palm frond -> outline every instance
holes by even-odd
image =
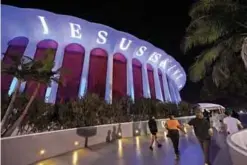
[[[192,6],[190,10],[189,14],[192,19],[195,19],[201,16],[201,15],[208,14],[214,14],[214,13],[219,11],[220,10],[222,12],[234,12],[238,10],[239,10],[240,5],[237,4],[239,3],[235,3],[231,0],[201,0],[192,5]]]
[[[211,26],[205,24],[198,28],[192,32],[187,35],[189,36],[186,36],[183,42],[183,51],[186,52],[192,48],[196,46],[203,45],[211,44],[216,42],[218,40],[223,36],[225,35],[225,33],[224,28],[216,26],[211,25]]]
[[[230,36],[231,35],[238,34],[246,32],[246,28],[247,16],[247,10],[244,10],[240,4],[232,1],[233,0],[201,0],[194,5],[191,9],[191,13],[199,16],[192,16],[192,21],[191,22],[187,29],[187,35],[184,40],[183,46],[184,52],[185,52],[194,47],[194,46],[214,43],[216,40],[226,36],[226,35]],[[202,36],[204,37],[198,37],[198,35]],[[203,41],[202,38],[206,38]]]
[[[232,37],[226,38],[226,39],[222,41],[222,45],[223,44],[228,48],[232,50],[234,52],[240,52],[241,48],[242,48],[242,44],[244,40],[245,36],[244,36],[237,34],[235,35],[230,36]]]
[[[247,1],[237,0],[238,1],[230,0],[200,0],[193,5],[189,13],[192,20],[190,24],[186,30],[186,36],[183,41],[183,48],[184,52],[186,52],[194,47],[204,45],[207,49],[199,55],[195,63],[191,67],[189,71],[189,75],[192,81],[198,81],[202,79],[209,70],[212,75],[213,80],[216,85],[220,85],[225,80],[229,78],[229,72],[230,65],[233,60],[233,55],[241,53],[242,60],[247,67],[247,55],[244,55],[243,51],[247,51],[243,47],[244,40],[247,36]],[[212,70],[209,66],[213,66]]]
[[[68,69],[63,67],[61,67],[54,71],[56,74],[65,75],[67,75],[71,73],[72,72]]]
[[[219,61],[219,62],[216,63],[213,68],[212,75],[212,79],[215,84],[217,87],[221,85],[222,83],[226,82],[226,81],[229,77],[230,76],[230,72],[227,66],[224,62]]]
[[[216,59],[220,54],[220,53],[224,47],[222,45],[218,45],[214,47],[206,50],[200,54],[197,58],[196,62],[190,67],[189,72],[189,76],[192,81],[196,82],[200,80],[205,76],[207,69],[207,67],[211,65]]]
[[[1,71],[2,74],[13,75],[15,74],[15,70],[14,69],[6,68],[2,68]]]
[[[13,65],[17,65],[16,66],[20,64],[21,62],[22,55],[21,54],[17,54],[11,53],[13,54],[7,54],[9,55],[5,54],[5,55],[9,62],[10,63]]]
[[[62,79],[58,78],[53,78],[55,77],[52,78],[50,79],[60,85],[65,86],[67,85],[65,83]]]
[[[245,38],[244,39],[242,45],[241,56],[242,60],[244,63],[246,70],[247,68],[247,37]]]

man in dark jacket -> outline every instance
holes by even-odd
[[[152,117],[148,122],[148,124],[152,137],[151,139],[150,150],[153,150],[153,144],[155,140],[156,144],[157,142],[159,149],[162,145],[158,142],[157,137],[158,128],[157,130],[157,124],[155,120],[155,117]]]
[[[209,149],[211,137],[213,135],[213,131],[211,127],[210,126],[210,122],[206,119],[204,118],[203,113],[200,108],[201,107],[194,107],[196,118],[194,118],[191,120],[190,120],[188,124],[194,128],[195,134],[198,140],[199,141],[202,148],[204,154],[205,164],[209,164]]]

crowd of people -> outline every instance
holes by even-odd
[[[209,158],[210,146],[211,139],[215,130],[219,133],[232,134],[238,131],[243,128],[243,127],[239,119],[239,114],[234,111],[228,110],[224,111],[220,110],[214,111],[202,110],[199,106],[193,107],[196,117],[192,119],[187,123],[182,124],[175,118],[173,114],[170,114],[169,120],[166,121],[165,126],[168,132],[167,137],[170,138],[174,148],[175,155],[177,160],[179,160],[179,147],[180,131],[186,135],[186,129],[193,129],[204,154],[205,165],[210,164]],[[150,147],[150,150],[153,150],[154,141],[157,143],[159,148],[162,147],[161,143],[157,139],[157,134],[158,130],[156,122],[155,117],[151,117],[148,123],[150,131],[152,135]]]

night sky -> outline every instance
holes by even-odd
[[[93,22],[104,24],[121,31],[127,32],[141,39],[145,40],[162,49],[179,61],[186,71],[187,73],[189,65],[191,65],[196,54],[191,53],[187,55],[183,54],[180,49],[180,42],[184,35],[186,28],[190,21],[188,14],[188,11],[194,0],[176,0],[170,1],[152,0],[148,1],[138,0],[117,0],[113,1],[93,0],[87,0],[78,1],[72,0],[61,2],[56,5],[54,0],[2,0],[2,4],[6,4],[20,7],[41,9],[51,11],[59,14],[70,15],[84,19]],[[200,85],[188,81],[181,93],[183,100],[194,102],[199,101],[199,93]]]

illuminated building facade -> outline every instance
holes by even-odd
[[[121,32],[104,25],[89,22],[85,20],[70,16],[56,14],[42,10],[34,9],[19,8],[5,5],[1,5],[2,9],[2,52],[7,52],[2,58],[3,62],[8,62],[7,54],[12,54],[25,55],[35,59],[42,59],[47,49],[52,49],[55,62],[55,69],[62,67],[71,73],[59,76],[65,80],[67,86],[59,86],[53,82],[50,87],[42,85],[38,94],[38,97],[43,99],[47,102],[54,102],[61,99],[73,99],[77,97],[83,97],[87,92],[96,93],[109,102],[115,99],[125,96],[130,96],[133,100],[142,97],[157,99],[162,101],[178,103],[181,99],[179,92],[184,86],[186,82],[186,75],[182,67],[177,61],[162,50],[145,41],[139,39],[127,33]],[[2,92],[12,93],[15,87],[17,82],[16,78],[3,74],[1,86]],[[22,92],[32,93],[35,88],[35,83],[27,82],[21,85]]]

